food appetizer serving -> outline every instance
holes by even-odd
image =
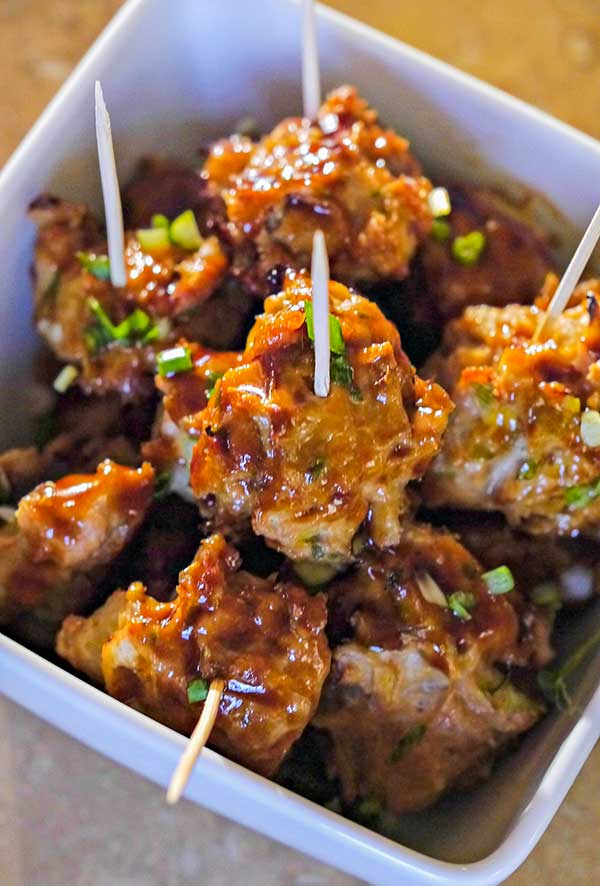
[[[569,304],[556,308],[557,271],[546,234],[524,221],[499,193],[464,182],[430,181],[418,160],[418,147],[384,125],[373,106],[351,86],[341,86],[314,106],[315,88],[304,85],[314,111],[282,120],[264,134],[232,133],[204,147],[196,167],[164,157],[146,157],[119,194],[102,91],[97,94],[99,148],[103,173],[106,227],[86,207],[43,193],[28,210],[38,232],[33,258],[34,322],[45,347],[39,373],[49,407],[37,419],[36,445],[0,454],[2,494],[0,622],[7,633],[48,652],[114,697],[193,739],[185,772],[205,742],[234,760],[368,824],[430,806],[448,791],[466,790],[487,776],[495,763],[556,704],[569,705],[569,665],[553,670],[553,629],[564,608],[584,605],[600,589],[600,283],[563,277]],[[181,772],[174,798],[186,785]]]

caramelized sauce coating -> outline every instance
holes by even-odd
[[[120,466],[107,460],[99,466],[96,474],[69,475],[56,482],[42,483],[20,501],[14,522],[3,529],[0,536],[2,551],[0,585],[0,621],[10,622],[20,611],[37,609],[50,601],[56,613],[61,609],[54,598],[64,601],[62,615],[88,602],[107,565],[111,563],[129,541],[140,524],[152,500],[154,472],[148,463],[137,470]]]
[[[191,734],[201,712],[201,704],[188,702],[188,686],[196,680],[226,679],[226,687],[209,744],[263,775],[272,775],[314,714],[331,660],[325,633],[326,611],[324,596],[311,596],[291,582],[277,583],[276,578],[260,579],[240,570],[240,556],[219,535],[204,540],[192,564],[181,573],[176,597],[169,603],[160,603],[148,596],[138,582],[124,595],[119,591],[92,621],[74,617],[67,619],[58,640],[58,652],[91,675],[98,674],[98,648],[102,642],[101,673],[109,693],[180,732]],[[116,629],[114,610],[120,607]]]
[[[204,175],[225,202],[235,252],[234,269],[249,286],[265,294],[269,270],[279,266],[301,269],[309,267],[313,232],[318,228],[324,230],[334,278],[350,282],[370,283],[383,278],[400,279],[406,276],[414,249],[430,228],[431,217],[427,199],[431,184],[420,175],[419,166],[409,152],[406,140],[377,124],[377,115],[352,87],[344,86],[330,94],[323,104],[316,121],[297,118],[284,120],[256,144],[239,135],[214,144],[204,166]]]
[[[594,485],[600,480],[600,448],[585,443],[581,430],[585,409],[597,410],[600,403],[600,320],[597,309],[598,281],[589,281],[578,286],[569,308],[549,323],[539,343],[532,342],[542,306],[546,304],[556,282],[552,279],[537,306],[472,307],[448,326],[441,350],[431,359],[428,369],[436,374],[456,404],[442,447],[429,472],[423,491],[427,505],[502,511],[511,525],[535,534],[598,536],[600,524],[600,499]]]
[[[438,448],[451,403],[440,387],[417,377],[401,347],[398,333],[374,304],[333,282],[330,286],[331,311],[339,321],[345,345],[346,370],[342,377],[334,375],[330,393],[325,399],[313,395],[314,351],[307,333],[304,305],[313,295],[307,278],[290,273],[282,294],[270,297],[249,336],[242,364],[224,373],[206,407],[194,420],[199,437],[192,457],[191,486],[209,523],[235,535],[249,528],[293,560],[321,560],[339,564],[350,561],[352,541],[363,521],[368,521],[368,535],[382,548],[399,540],[400,522],[410,507],[406,487],[410,481],[421,476]]]
[[[510,738],[531,727],[541,712],[540,707],[505,680],[494,664],[512,660],[519,644],[518,618],[507,595],[492,597],[482,577],[481,567],[451,535],[421,524],[407,527],[397,547],[381,553],[366,553],[355,570],[334,583],[329,590],[330,630],[333,640],[333,663],[314,724],[328,732],[333,742],[332,771],[340,779],[346,803],[363,796],[378,800],[391,813],[400,814],[430,805],[448,788],[474,779],[487,771],[496,751]],[[468,619],[455,615],[451,608],[453,593],[466,594]],[[434,580],[440,598],[424,597],[424,575]]]
[[[419,253],[419,273],[420,281],[416,308],[427,313],[435,324],[441,324],[460,315],[467,306],[480,304],[503,306],[512,303],[532,303],[543,283],[546,273],[555,267],[547,240],[541,232],[518,217],[515,209],[493,190],[460,184],[447,187],[453,211],[444,220],[449,226],[449,236],[441,242],[430,236],[424,240]],[[474,265],[465,265],[452,256],[452,243],[456,237],[464,236],[474,231],[481,231],[485,237],[485,248]]]

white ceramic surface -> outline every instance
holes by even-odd
[[[0,175],[0,265],[3,269],[0,303],[0,396],[2,444],[27,439],[27,381],[35,342],[30,326],[31,297],[27,270],[34,235],[23,210],[37,192],[51,188],[65,196],[98,204],[99,192],[93,129],[93,81],[99,76],[110,108],[121,176],[125,178],[140,153],[158,151],[189,157],[204,140],[230,130],[237,119],[251,114],[264,126],[300,109],[299,6],[292,0],[258,0],[250,7],[233,0],[130,0],[73,74]],[[576,713],[549,716],[476,792],[400,821],[395,843],[313,805],[209,751],[204,754],[189,785],[187,797],[375,884],[497,884],[519,865],[539,839],[600,733],[600,656],[588,662],[579,679]],[[577,229],[584,225],[600,200],[600,144],[541,113],[426,56],[330,10],[319,9],[319,27],[322,70],[326,87],[355,82],[388,122],[410,137],[428,172],[525,188],[544,194]],[[91,746],[157,782],[166,784],[185,739],[131,710],[0,635],[0,691]],[[574,618],[559,646],[565,653],[600,625],[600,602]],[[573,231],[536,198],[531,211],[548,219],[568,247]]]

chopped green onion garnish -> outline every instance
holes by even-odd
[[[103,280],[110,280],[110,264],[108,256],[104,255],[97,255],[93,253],[78,251],[76,256],[83,268],[98,279]]]
[[[223,377],[224,372],[209,371],[206,376],[205,383],[211,387],[207,388],[206,394],[208,399],[210,399],[214,393],[217,381]]]
[[[199,678],[192,681],[188,684],[187,691],[188,702],[191,704],[199,703],[205,701],[208,695],[209,688],[207,682],[203,679]]]
[[[170,247],[170,241],[168,229],[161,227],[152,227],[154,228],[140,229],[136,230],[136,235],[141,247],[145,252],[152,253],[156,250],[162,251]]]
[[[334,578],[337,573],[336,568],[330,564],[324,563],[316,563],[312,561],[299,561],[294,562],[293,569],[295,573],[303,584],[310,589],[317,589],[321,588],[327,584]]]
[[[527,460],[529,461],[523,463],[519,471],[518,475],[519,479],[529,480],[533,478],[538,469],[538,464],[532,459]]]
[[[88,351],[93,354],[103,347],[116,342],[126,345],[131,345],[137,342],[146,344],[158,338],[158,330],[147,313],[141,309],[137,308],[119,324],[115,325],[99,302],[94,298],[89,298],[88,306],[95,319],[95,324],[88,328],[85,334],[85,338]]]
[[[563,400],[563,406],[566,412],[570,412],[574,414],[579,414],[581,410],[581,403],[580,398],[572,395],[566,395]]]
[[[455,615],[463,620],[470,620],[471,616],[468,610],[474,605],[476,601],[473,594],[459,591],[452,594],[448,597],[448,604],[450,608]]]
[[[168,471],[164,471],[156,475],[154,487],[154,499],[160,499],[166,496],[171,490],[172,473]]]
[[[338,354],[344,354],[346,349],[340,322],[335,315],[329,314],[330,348],[333,353]],[[314,329],[313,306],[312,301],[304,301],[303,305],[306,319],[307,332],[310,340],[314,342]]]
[[[533,602],[537,605],[547,607],[553,611],[556,611],[562,608],[562,596],[559,586],[553,582],[545,582],[535,586],[532,590],[530,595]]]
[[[488,587],[489,592],[493,595],[499,595],[507,593],[514,589],[514,579],[511,571],[508,566],[503,565],[485,573],[482,576]]]
[[[566,489],[564,495],[566,504],[575,509],[579,509],[586,506],[594,500],[600,495],[600,480],[594,484],[575,486]]]
[[[75,380],[79,374],[79,370],[74,366],[70,364],[64,366],[54,380],[53,385],[54,390],[59,393],[65,393],[66,391]]]
[[[581,423],[580,427],[581,437],[583,441],[588,447],[595,448],[600,446],[600,413],[595,410],[586,409],[581,418]]]
[[[475,396],[480,406],[486,409],[493,405],[496,401],[496,399],[492,385],[479,383],[474,383],[472,386]]]
[[[410,749],[412,749],[425,735],[427,728],[425,724],[416,724],[408,729],[394,748],[390,756],[390,763],[394,764],[400,761]]]
[[[451,249],[452,255],[457,261],[466,266],[471,266],[477,263],[485,247],[486,241],[485,235],[480,231],[473,231],[463,236],[459,236],[454,239]]]
[[[165,229],[168,231],[170,227],[170,222],[166,215],[162,214],[154,214],[151,219],[151,224],[152,228],[159,229]]]
[[[430,236],[435,240],[441,242],[447,241],[451,235],[451,227],[449,223],[443,219],[439,218],[434,218],[430,232]]]
[[[430,209],[434,218],[438,218],[442,216],[446,216],[450,214],[452,209],[450,198],[447,189],[443,187],[435,187],[430,193],[428,197],[428,201]]]
[[[366,798],[357,803],[356,810],[359,815],[364,818],[370,819],[378,817],[382,811],[382,804],[377,798]]]
[[[189,347],[185,346],[179,346],[160,352],[157,357],[157,366],[159,374],[163,377],[169,377],[189,370],[193,368],[193,363]]]
[[[540,689],[548,701],[560,709],[571,706],[571,701],[566,682],[566,678],[579,667],[596,646],[600,645],[600,630],[595,632],[557,669],[545,669],[540,671],[537,676],[537,682]]]
[[[202,244],[202,240],[193,211],[191,209],[185,211],[171,222],[169,231],[171,241],[175,244],[187,250],[198,250]]]

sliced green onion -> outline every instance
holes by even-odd
[[[496,401],[496,399],[492,385],[479,383],[474,383],[472,386],[473,391],[478,402],[482,408],[486,409],[493,405]]]
[[[566,395],[563,400],[563,406],[565,411],[570,412],[574,414],[579,414],[581,410],[581,402],[579,398],[571,395]]]
[[[434,218],[430,232],[430,236],[435,240],[441,242],[447,241],[450,237],[452,232],[451,225],[443,219],[439,218]]]
[[[152,254],[155,251],[163,251],[171,246],[168,229],[161,227],[152,227],[154,228],[140,229],[136,230],[136,235],[141,247],[144,251]]]
[[[371,819],[378,817],[382,812],[382,804],[377,798],[366,798],[357,803],[356,810],[360,817]]]
[[[95,316],[95,323],[85,331],[85,340],[88,351],[93,354],[102,348],[117,342],[126,345],[131,345],[137,342],[146,344],[158,338],[158,331],[149,315],[141,309],[137,308],[124,320],[117,325],[113,324],[110,318],[100,303],[94,298],[88,298],[89,311]]]
[[[339,319],[330,313],[329,316],[330,348],[333,353],[338,354],[344,354],[346,350],[345,344]],[[314,342],[314,327],[313,306],[312,301],[304,301],[303,305],[306,319],[307,333],[310,340]]]
[[[293,565],[294,572],[303,584],[310,589],[319,589],[326,585],[333,579],[337,572],[335,567],[326,563],[316,563],[313,561],[296,561]]]
[[[557,669],[545,669],[540,671],[537,676],[538,686],[548,701],[560,709],[571,707],[571,700],[566,681],[568,676],[580,666],[596,646],[600,645],[600,631],[596,631],[582,643],[580,647]]]
[[[406,754],[406,753],[422,740],[427,730],[426,724],[416,724],[408,729],[396,745],[393,750],[390,756],[390,763],[394,764],[400,761]]]
[[[208,385],[206,393],[208,399],[210,399],[214,393],[217,381],[223,377],[224,373],[225,372],[209,371],[206,376],[205,380],[207,385]]]
[[[588,505],[600,495],[600,480],[593,484],[570,487],[566,489],[564,494],[565,502],[568,506],[575,509],[579,509]]]
[[[187,250],[198,250],[202,244],[202,240],[193,211],[191,209],[185,211],[171,222],[169,231],[171,241],[175,244]]]
[[[170,227],[170,222],[166,215],[162,214],[154,214],[151,219],[151,224],[152,228],[159,229],[165,229],[168,231]]]
[[[459,592],[452,593],[448,598],[448,604],[450,608],[455,615],[463,620],[471,620],[472,617],[469,610],[476,602],[474,595],[467,592]]]
[[[600,413],[595,410],[586,409],[581,418],[581,423],[580,427],[581,437],[584,443],[588,446],[594,448],[600,446]]]
[[[445,187],[435,187],[429,194],[428,199],[429,207],[434,218],[450,215],[452,208],[449,193]]]
[[[74,366],[70,364],[64,366],[54,380],[53,385],[54,390],[58,393],[65,393],[78,376],[79,370]]]
[[[156,475],[154,487],[154,499],[159,500],[165,497],[171,490],[172,472],[168,471],[164,471]]]
[[[187,691],[188,703],[193,704],[203,702],[205,701],[208,695],[209,688],[208,683],[203,679],[199,678],[192,681],[188,684]]]
[[[76,256],[83,268],[98,279],[103,280],[110,280],[110,262],[108,256],[104,255],[98,255],[89,252],[77,251]]]
[[[518,474],[519,479],[529,480],[533,478],[538,469],[539,465],[532,459],[528,459],[527,461],[522,464]]]
[[[501,595],[509,592],[513,590],[515,585],[512,573],[508,566],[503,565],[485,573],[482,576],[488,587],[489,592],[493,595]]]
[[[179,373],[187,371],[193,368],[193,363],[189,347],[185,346],[179,346],[160,352],[157,357],[157,366],[159,374],[163,377],[170,377]]]
[[[465,235],[456,237],[453,242],[451,248],[452,256],[460,263],[466,266],[472,266],[476,264],[481,256],[486,244],[486,236],[480,231],[473,231]]]
[[[556,611],[562,608],[562,595],[559,586],[553,582],[543,582],[533,588],[530,595],[531,599],[536,605],[546,607],[554,611]]]

